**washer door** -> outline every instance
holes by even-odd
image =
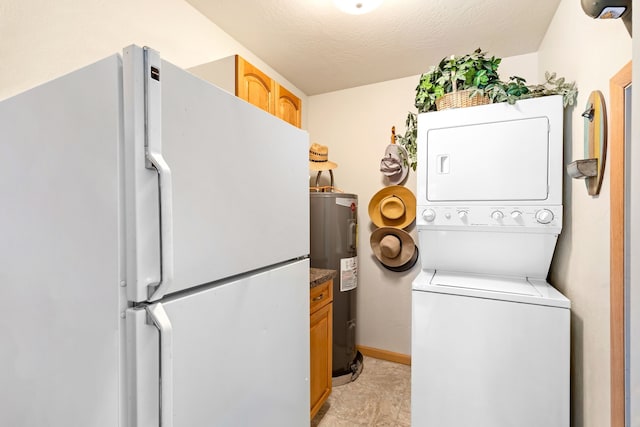
[[[569,425],[569,383],[570,313],[568,309],[413,290],[411,409],[412,426],[458,427],[463,426],[486,427],[508,426],[529,427],[565,427]]]
[[[433,285],[450,287],[462,289],[485,291],[486,292],[504,293],[516,295],[542,296],[530,282],[525,277],[504,277],[492,276],[466,275],[463,276],[446,272],[436,272],[432,278],[430,283]]]
[[[457,296],[464,296],[484,300],[488,299],[535,305],[570,309],[571,304],[568,299],[543,279],[535,279],[527,277],[505,276],[487,275],[431,270],[424,270],[413,280],[413,290],[422,293],[447,294]],[[414,292],[414,298],[418,295]]]

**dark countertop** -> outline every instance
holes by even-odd
[[[310,289],[326,281],[335,277],[337,272],[334,270],[314,268],[310,268]]]

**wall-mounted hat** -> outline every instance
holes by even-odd
[[[403,230],[393,227],[382,227],[373,231],[370,238],[370,244],[374,254],[384,267],[390,270],[398,272],[406,271],[414,266],[418,258],[418,249],[411,235]]]
[[[368,211],[372,222],[378,227],[389,227],[405,228],[415,220],[416,208],[416,200],[414,194],[406,187],[394,185],[385,187],[376,193],[371,199],[368,206]]]
[[[390,184],[398,184],[404,181],[408,173],[409,168],[408,165],[408,154],[406,149],[402,146],[394,143],[387,146],[385,152],[385,156],[381,161],[380,166],[380,170],[385,176]]]
[[[328,160],[328,147],[315,143],[313,143],[309,149],[309,169],[315,171],[321,171],[334,169],[338,167],[337,164]]]

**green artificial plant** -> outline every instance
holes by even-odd
[[[574,82],[569,83],[554,73],[546,72],[545,77],[545,82],[541,84],[527,85],[525,79],[517,76],[512,76],[506,81],[501,81],[498,74],[498,69],[502,58],[490,57],[478,47],[473,53],[460,56],[453,55],[442,59],[437,66],[432,66],[428,72],[421,75],[418,86],[416,88],[415,105],[419,113],[427,112],[436,110],[436,100],[445,94],[467,89],[471,90],[470,96],[477,95],[487,95],[492,102],[507,102],[513,105],[517,100],[552,95],[562,95],[564,107],[574,105],[577,95],[577,88]]]
[[[499,81],[488,86],[481,90],[476,90],[475,92],[487,95],[493,103],[502,102],[507,102],[513,105],[517,100],[554,95],[561,95],[563,99],[563,107],[575,105],[578,91],[575,82],[566,82],[564,78],[557,78],[556,73],[545,72],[545,82],[541,84],[526,85],[526,80],[517,76],[511,76],[507,82]]]
[[[513,76],[506,81],[501,81],[498,74],[498,69],[502,58],[490,57],[478,47],[473,53],[460,56],[453,55],[442,59],[437,66],[432,66],[428,72],[421,75],[418,86],[416,87],[415,106],[419,113],[436,111],[436,100],[447,93],[463,90],[471,90],[470,96],[476,95],[487,96],[492,103],[507,102],[512,105],[518,100],[553,95],[562,95],[564,107],[575,105],[578,91],[575,82],[566,82],[564,78],[558,78],[555,73],[545,72],[545,83],[528,85],[523,77]],[[405,124],[406,128],[404,136],[396,135],[396,141],[406,148],[409,155],[408,164],[415,172],[417,165],[417,117],[415,113],[409,112]]]
[[[415,113],[409,112],[406,119],[405,124],[406,129],[404,136],[395,135],[396,142],[403,146],[408,152],[407,166],[410,166],[415,172],[417,165],[417,116]]]
[[[447,93],[468,89],[483,89],[499,81],[497,70],[502,59],[494,57],[487,57],[485,52],[478,48],[473,53],[460,56],[452,56],[443,58],[437,66],[432,66],[428,72],[421,75],[416,91],[415,105],[419,113],[436,110],[436,100]]]

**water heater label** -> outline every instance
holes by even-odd
[[[340,284],[340,291],[343,292],[351,290],[356,288],[357,286],[358,267],[357,256],[354,257],[341,259]]]
[[[341,206],[350,207],[353,211],[355,206],[356,208],[357,206],[357,199],[347,198],[336,198],[336,204]]]

